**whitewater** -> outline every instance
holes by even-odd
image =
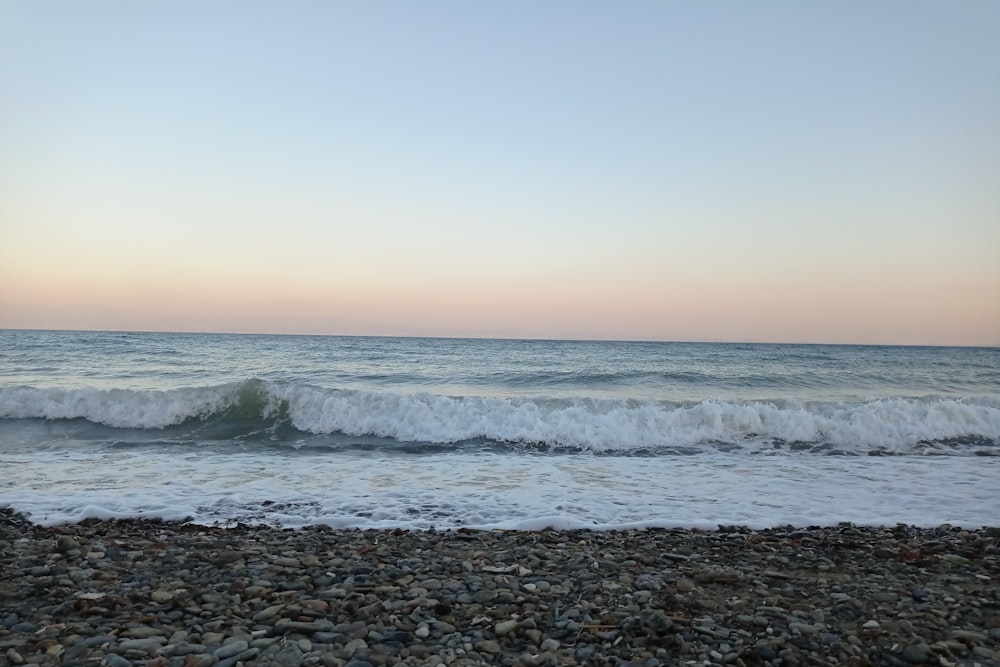
[[[1000,525],[1000,349],[962,348],[392,338],[87,332],[0,331],[0,502],[45,523],[114,517],[161,517],[210,524],[263,523],[293,527],[319,523],[344,528],[581,528],[830,525],[845,521],[869,525]]]

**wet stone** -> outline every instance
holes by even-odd
[[[495,633],[499,636],[506,636],[515,630],[518,624],[516,620],[512,620],[503,621],[495,625],[494,628]]]
[[[902,658],[908,662],[918,664],[929,662],[932,660],[936,661],[936,657],[934,653],[926,643],[918,643],[906,646],[901,653]]]
[[[160,647],[166,643],[166,638],[161,636],[138,639],[131,639],[120,641],[117,646],[118,650],[124,652],[130,651],[151,653],[156,651]]]
[[[212,652],[217,657],[220,659],[231,657],[247,650],[249,646],[247,642],[242,640],[238,640],[224,645]]]
[[[492,640],[485,640],[478,642],[474,645],[476,650],[483,653],[492,654],[497,654],[501,652],[501,647],[498,641]]]
[[[254,648],[250,648],[234,656],[219,660],[219,662],[215,663],[217,667],[234,667],[239,662],[247,660],[254,657],[259,653],[259,649]]]
[[[104,658],[104,664],[107,667],[132,667],[132,662],[115,653],[107,653]]]
[[[301,649],[295,645],[284,647],[272,656],[270,658],[273,664],[282,667],[301,667],[304,655]]]

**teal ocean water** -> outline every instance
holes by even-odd
[[[45,522],[119,516],[187,518],[203,523],[261,522],[294,526],[317,523],[346,527],[501,527],[505,528],[826,524],[835,522],[1000,525],[1000,349],[973,348],[559,341],[38,331],[5,330],[0,335],[0,501]]]

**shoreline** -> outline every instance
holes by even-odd
[[[323,526],[288,529],[260,526],[212,527],[151,519],[87,520],[75,524],[37,525],[9,509],[0,509],[0,664],[23,665],[191,667],[446,665],[660,665],[1000,665],[1000,528],[835,527],[750,529],[738,527],[604,531],[429,531],[334,529]]]

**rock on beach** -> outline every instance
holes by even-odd
[[[1000,529],[835,526],[757,530],[721,525],[718,530],[555,531],[521,532],[283,529],[241,526],[225,528],[146,520],[88,521],[71,525],[40,526],[9,510],[0,510],[0,664],[45,667],[338,667],[514,665],[766,665],[947,666],[1000,665]]]

